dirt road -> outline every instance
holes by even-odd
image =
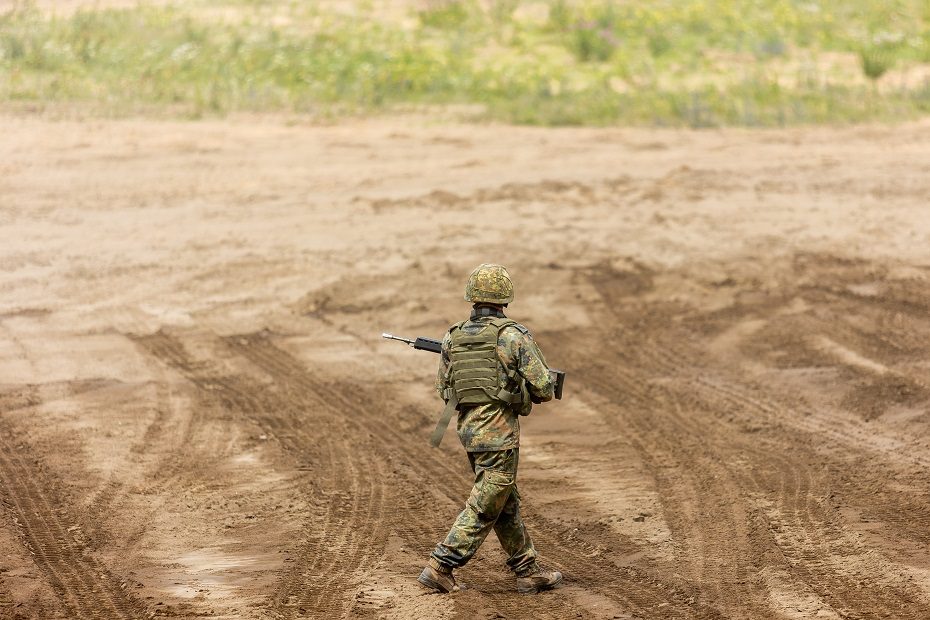
[[[63,121],[7,116],[0,127],[0,618],[131,618],[151,616],[253,618],[929,618],[930,607],[930,124],[885,128],[699,132],[440,126],[399,119],[314,127],[281,119],[239,118],[224,122]],[[531,327],[551,363],[569,372],[565,401],[538,406],[523,425],[521,475],[527,524],[548,564],[565,572],[566,587],[535,597],[517,596],[493,539],[460,575],[467,588],[450,597],[425,594],[413,579],[463,503],[469,486],[467,462],[451,432],[437,451],[425,443],[439,408],[431,387],[437,358],[379,339],[381,331],[437,337],[467,310],[460,293],[469,270],[484,260],[506,263],[518,284],[510,315]]]

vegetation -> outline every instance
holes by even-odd
[[[531,124],[762,125],[908,118],[930,111],[930,84],[907,77],[930,60],[930,5],[924,0],[821,0],[658,0],[646,3],[599,0],[554,0],[522,3],[515,0],[438,0],[402,15],[381,15],[363,3],[355,15],[328,11],[316,4],[230,0],[150,8],[85,10],[66,17],[51,17],[27,6],[0,16],[0,101],[37,103],[84,102],[91,109],[113,114],[158,109],[193,116],[244,111],[278,110],[327,116],[453,105],[479,118]]]

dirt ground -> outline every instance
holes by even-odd
[[[930,126],[703,132],[434,125],[404,118],[317,127],[271,117],[195,122],[53,120],[27,116],[0,117],[0,618],[133,618],[146,616],[252,618],[929,618],[930,610]],[[552,365],[568,371],[565,400],[536,407],[523,426],[520,481],[527,524],[547,565],[565,572],[565,587],[534,597],[516,595],[493,537],[459,576],[466,588],[451,596],[427,595],[414,581],[432,546],[443,536],[469,491],[468,463],[451,431],[438,451],[426,443],[440,407],[432,388],[437,358],[379,338],[382,331],[436,337],[468,311],[461,292],[470,268],[487,260],[507,264],[517,283],[510,316],[530,326]]]

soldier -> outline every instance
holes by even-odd
[[[528,330],[504,315],[504,309],[513,299],[513,283],[504,266],[483,263],[472,272],[465,287],[465,300],[474,303],[470,319],[453,325],[442,340],[441,359],[436,388],[443,400],[458,411],[457,430],[475,476],[474,486],[462,512],[458,516],[445,540],[436,546],[417,581],[443,594],[457,589],[452,571],[469,562],[493,527],[508,558],[507,565],[515,573],[517,590],[522,593],[533,593],[553,588],[562,582],[562,574],[556,571],[544,571],[537,565],[537,553],[520,516],[520,496],[516,486],[519,446],[519,416],[529,414],[532,404],[552,400],[554,388],[546,361]]]

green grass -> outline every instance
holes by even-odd
[[[480,119],[543,125],[775,126],[789,124],[911,118],[930,111],[930,85],[878,87],[888,72],[930,62],[930,4],[923,0],[801,2],[782,0],[671,0],[642,3],[556,0],[538,3],[433,0],[424,10],[411,10],[405,20],[322,12],[312,3],[270,3],[239,0],[159,8],[84,11],[65,18],[50,18],[33,9],[22,9],[0,16],[0,101],[49,104],[78,102],[102,113],[128,113],[154,109],[187,116],[220,115],[238,111],[285,111],[327,117],[469,103]],[[831,67],[828,59],[851,57],[852,75]]]

